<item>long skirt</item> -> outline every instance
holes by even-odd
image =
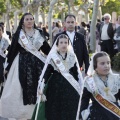
[[[36,59],[33,55],[29,53],[27,57],[22,56],[19,53],[14,60],[9,72],[8,75],[3,92],[0,103],[1,110],[1,114],[0,114],[2,117],[9,118],[24,119],[22,118],[29,119],[33,116],[32,115],[35,105],[36,99],[34,94],[38,93],[37,92],[37,84],[39,79],[40,73],[39,71],[39,76],[37,73],[37,77],[35,76],[34,71],[31,69],[36,69],[38,66],[39,61],[38,60],[34,60],[36,61],[35,64],[32,60]],[[31,58],[32,59],[28,61],[24,59],[28,59],[28,56]],[[21,66],[20,68],[21,64],[23,61],[22,69]],[[25,89],[24,84],[25,86],[26,84],[26,92]],[[37,80],[32,78],[38,78]],[[42,66],[40,70],[41,71],[43,70],[41,70],[43,66]],[[33,80],[30,82],[31,78]],[[23,96],[25,95],[25,92],[27,96]],[[35,98],[33,99],[31,101],[31,98]],[[21,62],[21,58],[22,59],[22,62]],[[29,67],[32,66],[33,68]],[[26,75],[23,74],[27,73],[26,74]],[[24,80],[21,80],[22,79]],[[26,81],[28,82],[25,82]],[[33,82],[34,81],[36,82]],[[32,85],[34,86],[31,86]]]
[[[75,89],[73,87],[60,73],[56,72],[54,73],[53,74],[49,80],[48,85],[48,87],[46,93],[47,100],[45,105],[45,109],[46,111],[45,110],[47,120],[76,120],[76,118],[78,107],[79,100],[80,96],[79,95]]]

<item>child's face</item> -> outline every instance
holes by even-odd
[[[61,52],[67,52],[68,44],[68,39],[62,38],[60,38],[58,44],[58,50]]]
[[[103,76],[108,75],[110,68],[111,68],[110,59],[108,56],[103,56],[98,58],[97,59],[97,66],[96,71],[98,74]]]

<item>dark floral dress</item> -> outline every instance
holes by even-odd
[[[61,73],[57,71],[50,65],[49,66],[46,72],[45,77],[46,82],[48,82],[48,87],[46,93],[47,100],[45,104],[45,115],[47,120],[76,120],[77,111],[78,109],[79,97],[80,97],[76,90],[73,87],[66,79],[66,78],[63,77]],[[69,69],[69,73],[74,77],[74,79],[78,81],[78,74],[77,70],[76,63],[74,63],[74,66]],[[50,74],[51,76],[49,79]]]
[[[37,94],[37,89],[39,77],[41,73],[44,66],[44,63],[38,58],[34,55],[28,51],[27,51],[20,45],[19,41],[19,39],[17,43],[15,43],[16,40],[14,35],[12,43],[11,48],[8,54],[8,63],[9,63],[6,69],[9,71],[9,70],[11,66],[13,61],[17,54],[19,54],[19,78],[23,93],[23,104],[26,105],[36,104]],[[40,48],[37,47],[36,50],[37,48],[39,52],[42,51],[45,55],[49,55],[48,54],[50,50],[50,47],[46,40],[44,39],[43,41],[44,36],[40,33],[42,32],[40,30],[39,32],[39,36],[35,39],[32,38],[32,40],[29,38],[30,41],[34,43],[34,47],[38,46],[40,46]],[[34,35],[38,35],[38,31],[37,29]],[[13,45],[17,44],[16,45],[16,46]],[[42,38],[42,43],[41,41]]]
[[[108,110],[103,107],[96,101],[91,92],[88,91],[87,87],[85,87],[83,93],[81,107],[81,112],[86,109],[88,108],[89,102],[91,98],[92,102],[92,106],[90,108],[90,113],[87,119],[88,120],[120,120],[119,118],[112,113],[108,111]],[[120,100],[120,90],[118,87],[118,92],[113,96],[116,98],[116,102],[113,103],[118,106],[120,108],[118,104],[118,100]],[[113,78],[110,80],[114,81],[114,77],[113,75],[109,76]],[[82,118],[81,114],[80,113],[80,118]],[[114,86],[110,86],[111,88]],[[118,81],[119,83],[119,78]],[[99,85],[100,87],[100,84]]]

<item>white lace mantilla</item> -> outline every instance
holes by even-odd
[[[67,72],[69,72],[69,69],[73,67],[74,67],[76,60],[75,62],[75,58],[74,54],[73,54],[69,52],[67,52],[67,57],[64,61],[61,56],[56,52],[56,53],[60,59],[62,63],[63,63],[65,67]],[[57,70],[57,68],[53,62],[51,60],[51,64],[54,68],[54,70]]]
[[[7,39],[3,37],[2,38],[0,41],[0,50],[4,52],[9,46],[10,44],[10,40]]]
[[[35,30],[35,34],[34,32],[33,38],[26,37],[30,40],[28,41],[31,42],[38,51],[40,48],[43,44],[43,43],[45,40],[41,35],[39,31],[40,30]],[[18,41],[21,46],[24,47],[22,44],[20,38],[19,41]]]
[[[120,88],[120,76],[117,74],[109,74],[107,84],[108,84],[108,88],[109,88],[108,94],[105,93],[105,85],[104,84],[97,75],[98,74],[94,74],[93,79],[94,77],[94,81],[96,85],[96,89],[103,97],[112,102],[116,102],[116,97],[115,99],[114,95],[117,94]],[[85,82],[85,86],[89,92],[93,92],[90,90],[88,83],[87,85],[87,82]],[[85,81],[88,81],[86,80],[90,78],[88,77],[86,77]]]

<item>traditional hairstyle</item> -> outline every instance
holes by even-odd
[[[14,36],[19,36],[21,30],[23,26],[25,16],[29,15],[34,16],[30,13],[25,13],[21,18],[19,24],[15,33]],[[35,24],[35,22],[33,27],[36,28],[37,28]],[[16,39],[18,39],[17,37]],[[33,18],[34,20],[34,17]]]
[[[24,21],[25,16],[29,15],[34,16],[30,13],[25,13],[22,17],[19,23],[19,24],[18,28],[21,29],[22,29],[22,28]],[[34,23],[34,28],[36,28],[36,25]],[[34,17],[33,18],[34,20]]]
[[[69,44],[69,39],[67,35],[63,34],[59,35],[57,38],[56,44],[58,47],[59,40],[63,38],[68,39],[68,46]]]
[[[22,29],[24,21],[25,16],[29,15],[34,16],[30,13],[25,13],[20,20],[18,27],[16,31],[16,32],[20,32],[21,28]],[[34,23],[34,28],[37,28],[35,24]],[[34,17],[33,18],[34,20]]]
[[[99,57],[108,56],[110,56],[105,52],[98,52],[100,53],[96,53],[93,58],[93,65],[94,71],[97,67],[97,60]]]

